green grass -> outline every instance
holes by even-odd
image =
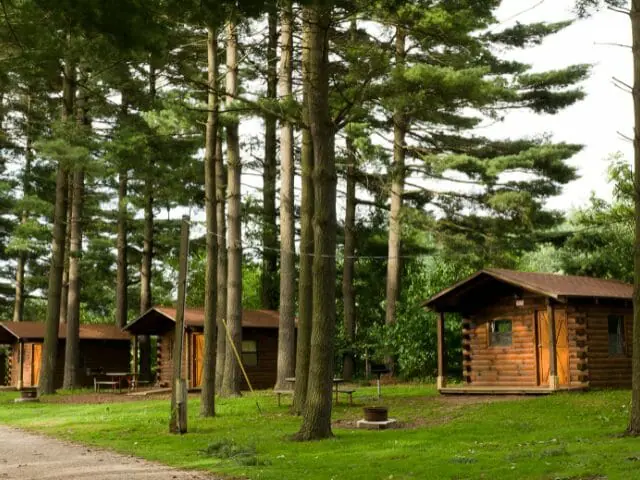
[[[373,400],[374,389],[359,387],[354,398],[358,405],[351,407],[342,404],[334,409],[335,439],[309,443],[292,442],[288,439],[299,427],[300,419],[289,415],[287,406],[278,407],[274,396],[266,392],[238,399],[218,400],[218,416],[213,419],[198,419],[198,399],[194,398],[189,401],[189,434],[181,436],[167,434],[169,408],[167,399],[105,404],[13,404],[14,393],[0,393],[0,422],[43,433],[131,454],[183,468],[204,469],[231,476],[267,479],[391,479],[425,478],[440,479],[484,478],[491,479],[619,479],[640,478],[640,439],[621,436],[627,424],[630,395],[629,391],[598,391],[586,393],[572,393],[486,403],[438,396],[431,385],[384,386],[384,404],[390,407],[390,415],[403,422],[405,428],[385,431],[365,431],[343,427],[361,417],[361,406],[378,403]],[[260,404],[262,415],[256,409],[256,400]]]

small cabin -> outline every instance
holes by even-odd
[[[444,290],[425,302],[426,307],[438,313],[438,388],[441,393],[546,393],[557,390],[586,389],[590,387],[631,387],[632,356],[633,286],[619,281],[573,276],[524,272],[500,269],[485,269]],[[444,340],[446,314],[457,313],[462,319],[463,386],[447,386],[447,355]]]
[[[243,365],[254,389],[262,389],[271,388],[275,385],[277,373],[277,354],[279,315],[278,311],[262,310],[243,310],[242,319],[242,351],[238,352],[241,356]],[[157,383],[169,386],[173,375],[172,349],[175,332],[176,308],[154,307],[126,326],[124,330],[135,336],[144,335],[157,336]],[[204,349],[204,308],[186,308],[184,314],[185,334],[183,352],[183,373],[187,381],[188,388],[197,388],[201,387]],[[243,376],[242,389],[249,389]]]
[[[130,370],[130,357],[131,339],[129,335],[114,325],[94,324],[81,324],[79,329],[80,339],[79,343],[80,367],[78,378],[79,386],[92,387],[95,371],[112,371],[121,372]],[[3,385],[20,388],[37,386],[40,372],[41,360],[46,324],[42,322],[23,321],[25,322],[0,322],[0,345],[9,346]],[[60,324],[55,374],[55,388],[62,387],[64,371],[66,330],[66,324]]]

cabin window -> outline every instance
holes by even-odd
[[[258,364],[258,360],[257,341],[253,340],[242,340],[242,361],[245,366],[250,367],[256,367]]]
[[[494,320],[490,323],[490,345],[495,346],[512,346],[512,321],[508,319],[498,319]]]
[[[610,315],[608,318],[608,335],[609,355],[615,355],[624,354],[624,317],[620,315]]]

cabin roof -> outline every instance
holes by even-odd
[[[148,334],[155,335],[162,334],[174,327],[176,314],[176,308],[172,307],[163,307],[157,306],[152,308],[124,327],[128,331],[133,334]],[[279,312],[270,310],[243,310],[242,315],[242,326],[248,328],[278,328],[279,324]],[[186,308],[184,316],[185,326],[189,327],[202,328],[204,325],[204,308]]]
[[[633,285],[615,280],[608,280],[589,277],[543,273],[525,272],[503,269],[484,269],[440,292],[422,304],[436,311],[458,311],[462,305],[467,304],[473,296],[477,297],[478,291],[488,288],[499,283],[522,289],[546,297],[562,300],[573,297],[607,298],[612,299],[631,300],[633,295]]]
[[[46,325],[44,322],[23,321],[24,322],[0,322],[0,343],[12,343],[18,340],[43,340],[45,335]],[[130,335],[114,325],[100,324],[81,324],[79,328],[81,340],[114,340],[126,341],[130,340]],[[60,324],[58,338],[62,339],[66,338],[66,324]]]

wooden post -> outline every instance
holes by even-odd
[[[186,295],[186,287],[189,241],[189,216],[184,215],[182,220],[179,262],[178,285],[178,296],[176,310],[174,343],[173,348],[173,373],[170,422],[169,429],[170,433],[178,433],[182,434],[187,432],[187,401],[186,382],[182,375],[183,348],[184,338],[184,314]]]
[[[192,340],[191,336],[188,330],[185,333],[185,339],[186,343],[185,348],[186,370],[186,383],[187,387],[191,387],[192,361],[192,355],[191,351],[192,345],[191,346]]]
[[[18,378],[17,387],[19,390],[23,388],[24,384],[24,378],[23,380],[24,374],[24,344],[22,340],[19,343],[19,348],[18,352],[19,358],[19,363]]]
[[[138,339],[137,335],[134,335],[133,338],[133,369],[132,369],[135,379],[136,383],[137,381],[138,367]]]
[[[446,386],[446,363],[447,365],[446,356],[445,331],[445,313],[440,311],[437,323],[437,334],[438,366],[437,387],[438,391]]]
[[[557,371],[556,337],[555,315],[555,311],[553,303],[551,299],[547,297],[547,312],[549,328],[549,353],[550,357],[549,362],[549,388],[553,390],[557,390],[559,381]]]

